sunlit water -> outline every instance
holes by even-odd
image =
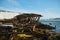
[[[41,21],[41,23],[53,26],[54,28],[56,25],[56,30],[54,31],[59,32],[60,32],[60,22],[55,21],[57,22],[53,21],[54,22],[49,21],[51,22],[47,21]]]

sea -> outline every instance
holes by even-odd
[[[56,28],[55,30],[54,28],[55,32],[60,32],[60,21],[40,21],[41,23],[49,25],[55,27]]]

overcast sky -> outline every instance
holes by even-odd
[[[47,19],[47,18],[57,18],[58,17],[60,18],[60,0],[0,0],[0,10],[10,10],[10,11],[15,11],[15,12],[32,12],[32,13],[37,13],[37,14],[40,14],[43,15],[44,20],[46,18]],[[0,18],[3,16],[3,14],[0,14],[1,17]],[[4,15],[6,15],[4,14]]]

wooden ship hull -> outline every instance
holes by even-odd
[[[35,40],[41,39],[44,34],[48,33],[50,29],[55,29],[55,28],[48,25],[45,25],[39,22],[40,17],[43,17],[40,15],[35,14],[31,14],[23,13],[25,14],[18,15],[11,19],[10,20],[7,19],[3,21],[4,20],[0,21],[1,22],[6,23],[12,23],[13,27],[11,29],[10,27],[10,31],[7,27],[8,30],[5,30],[9,32],[6,34],[11,33],[9,35],[9,39],[6,40],[34,40],[37,39]],[[8,20],[8,22],[6,21]],[[6,29],[6,28],[5,27],[5,29]],[[18,37],[18,38],[17,39],[17,37]],[[31,39],[29,39],[29,38],[30,38]]]

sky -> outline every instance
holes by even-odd
[[[24,13],[25,12],[25,13],[36,13],[36,14],[41,14],[43,17],[42,17],[43,19],[48,19],[48,18],[60,18],[60,0],[0,0],[0,10],[9,10],[9,11],[14,11],[14,12],[21,12],[21,13]],[[4,15],[0,13],[2,17]],[[4,14],[5,15],[5,14]],[[1,18],[1,17],[0,18]]]

